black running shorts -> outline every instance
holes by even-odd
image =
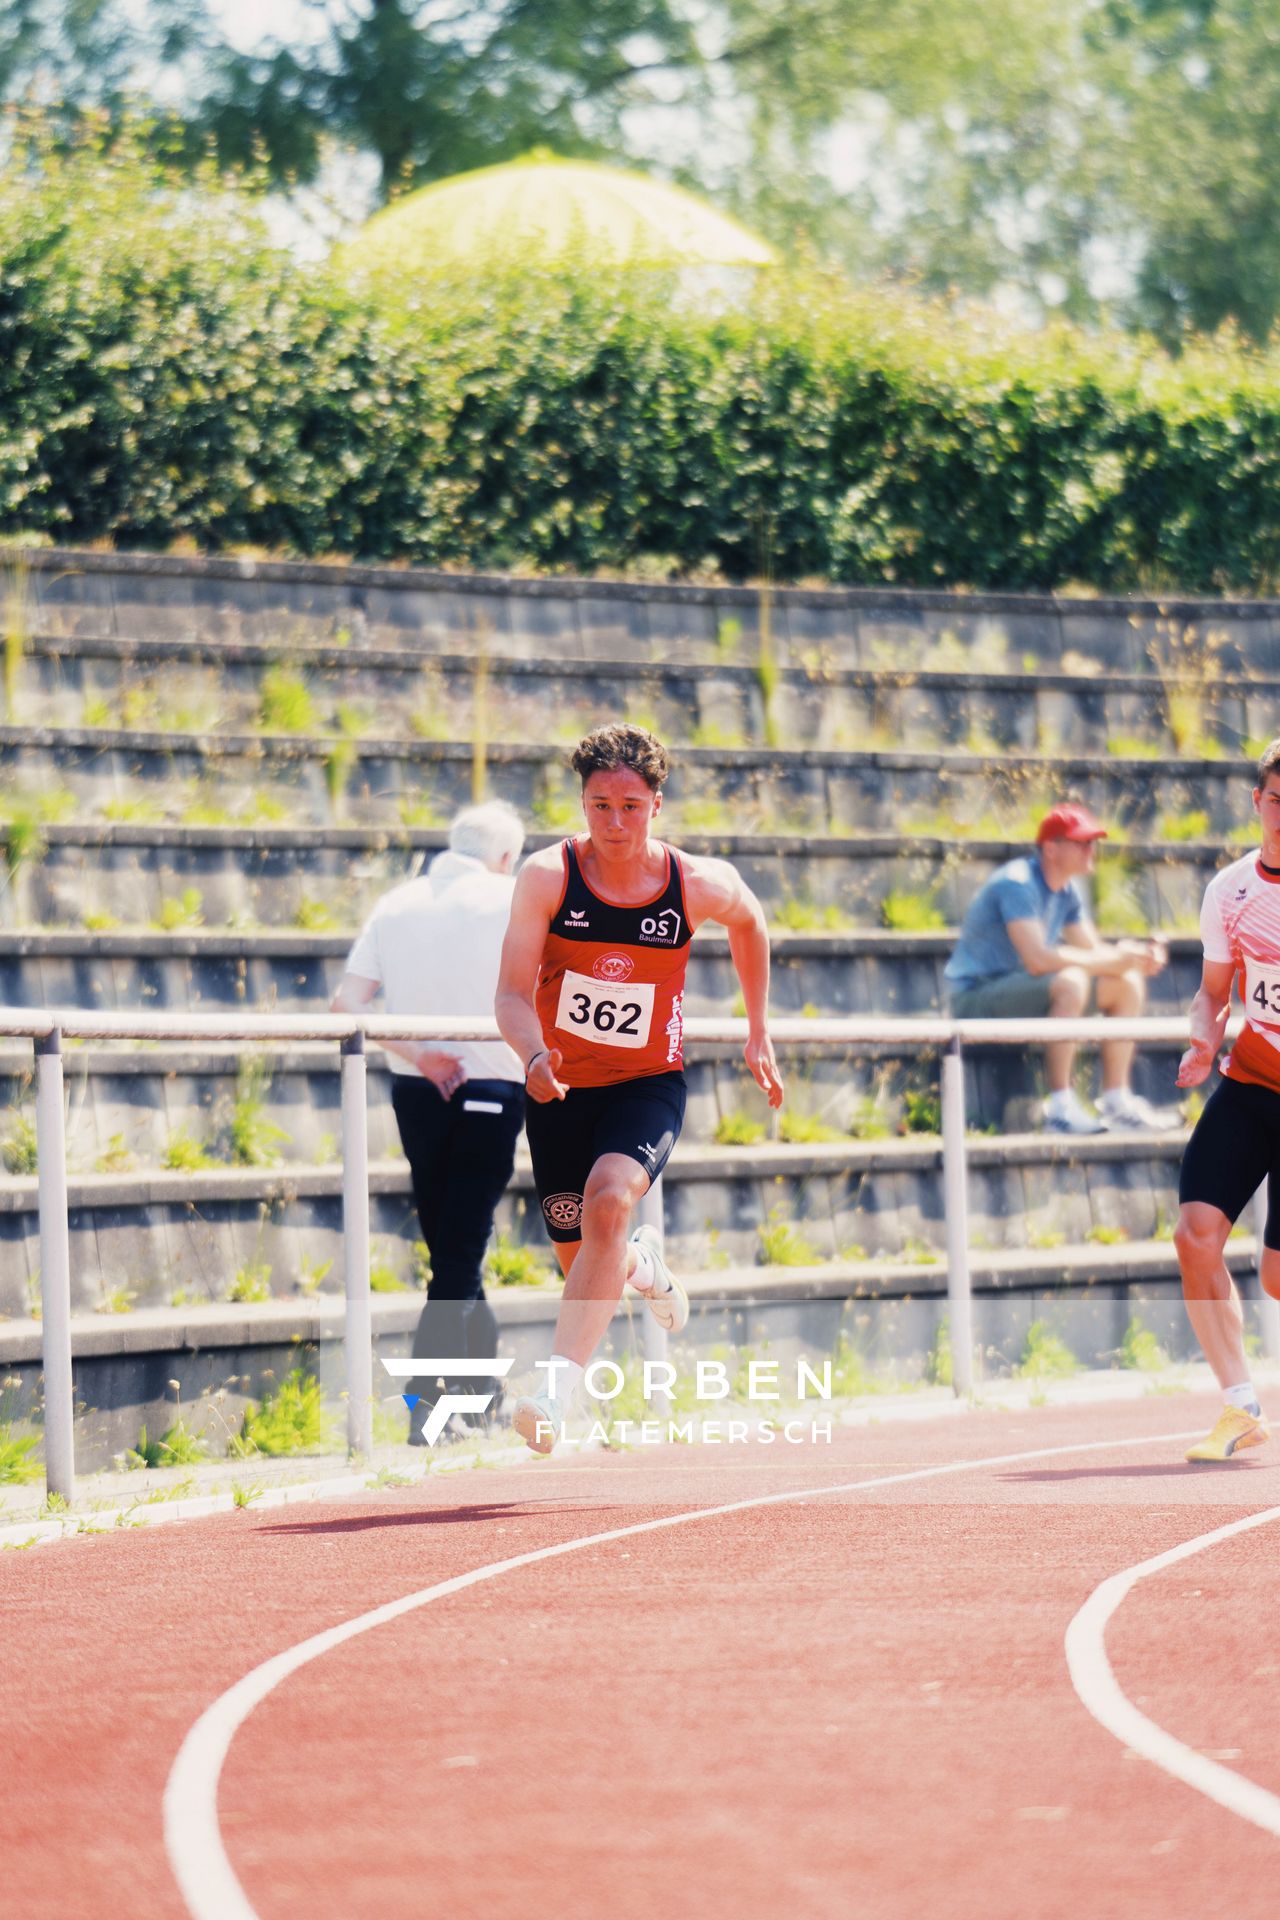
[[[1264,1179],[1270,1176],[1270,1197],[1264,1240],[1267,1247],[1280,1251],[1280,1092],[1259,1085],[1220,1078],[1187,1144],[1182,1164],[1179,1191],[1180,1204],[1199,1203],[1211,1204],[1235,1223]]]
[[[664,1168],[682,1128],[686,1101],[685,1074],[675,1071],[597,1087],[570,1088],[564,1099],[540,1103],[526,1095],[525,1123],[537,1193],[547,1231],[554,1242],[580,1241],[583,1194],[594,1163],[607,1154],[621,1154],[643,1165],[652,1184]]]

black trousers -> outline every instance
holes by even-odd
[[[392,1104],[411,1174],[416,1209],[433,1270],[427,1297],[412,1346],[413,1356],[489,1358],[497,1354],[497,1319],[483,1294],[483,1260],[497,1206],[510,1179],[524,1112],[524,1086],[512,1081],[466,1081],[448,1102],[427,1079],[396,1074],[392,1081]],[[454,1391],[498,1391],[497,1379],[448,1379],[442,1374],[408,1381],[405,1391],[432,1405],[443,1386]]]

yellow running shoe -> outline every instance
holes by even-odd
[[[1227,1460],[1242,1450],[1264,1444],[1270,1437],[1270,1429],[1265,1419],[1233,1406],[1226,1406],[1209,1435],[1186,1452],[1188,1462],[1217,1462]]]

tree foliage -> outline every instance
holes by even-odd
[[[1255,340],[1265,340],[1280,315],[1280,49],[1273,10],[1247,0],[1003,0],[967,10],[946,0],[915,0],[876,11],[855,0],[799,0],[797,46],[767,90],[763,73],[755,79],[754,159],[739,190],[773,233],[807,231],[865,271],[883,268],[934,289],[976,294],[1016,288],[1030,306],[1095,320],[1106,308],[1128,324],[1153,328],[1170,344],[1230,320]],[[833,132],[858,120],[871,137],[866,182],[838,204],[823,181],[822,157]],[[780,0],[725,0],[744,40],[781,16]]]
[[[218,32],[206,0],[146,0],[147,31],[136,26],[138,10],[115,0],[8,0],[14,15],[7,60],[0,28],[0,97],[35,96],[67,105],[121,105],[125,90],[172,109],[182,124],[193,163],[212,145],[224,165],[263,164],[278,181],[309,182],[319,171],[326,143],[345,143],[378,157],[384,198],[393,188],[514,157],[540,143],[580,155],[618,152],[622,112],[643,99],[652,76],[679,70],[692,81],[701,63],[692,29],[670,0],[456,0],[306,0],[305,30],[289,41],[267,36],[247,51]],[[173,80],[161,85],[162,72],[189,53],[195,56]]]
[[[1280,72],[1273,9],[1254,0],[895,0],[429,0],[299,0],[299,30],[289,38],[231,44],[211,0],[8,0],[0,16],[0,101],[31,97],[58,106],[68,126],[88,107],[120,117],[131,94],[174,116],[190,165],[213,149],[225,165],[262,164],[278,184],[314,181],[336,142],[375,157],[384,199],[398,189],[549,146],[566,155],[676,159],[654,133],[653,104],[664,101],[684,126],[728,128],[727,136],[687,140],[679,166],[785,247],[835,256],[865,280],[884,273],[938,291],[1015,294],[1030,309],[1154,328],[1168,343],[1228,321],[1263,341],[1280,313]],[[861,171],[850,182],[832,161],[842,146],[862,153]]]
[[[105,109],[117,116],[127,111],[130,100],[166,75],[169,82],[185,83],[188,99],[200,83],[195,64],[217,41],[204,0],[149,0],[141,7],[126,0],[5,0],[0,12],[0,101],[38,103],[69,125],[86,109]]]

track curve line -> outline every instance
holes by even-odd
[[[783,1503],[824,1498],[960,1473],[1065,1455],[1184,1442],[1195,1433],[1173,1433],[1080,1443],[954,1461],[866,1479],[774,1493],[682,1512],[561,1542],[487,1564],[385,1604],[307,1638],[257,1666],[211,1704],[189,1730],[176,1757],[165,1788],[163,1806],[165,1846],[174,1875],[193,1920],[259,1920],[227,1857],[218,1821],[217,1797],[220,1774],[235,1734],[252,1712],[281,1682],[306,1665],[349,1640],[438,1600],[518,1569],[633,1536]]]
[[[1280,1797],[1185,1744],[1142,1713],[1120,1689],[1106,1653],[1105,1636],[1108,1623],[1133,1587],[1141,1580],[1245,1532],[1280,1520],[1280,1507],[1273,1507],[1203,1534],[1108,1578],[1098,1586],[1073,1618],[1064,1637],[1067,1662],[1074,1689],[1090,1714],[1122,1743],[1170,1775],[1273,1836],[1280,1837]]]

